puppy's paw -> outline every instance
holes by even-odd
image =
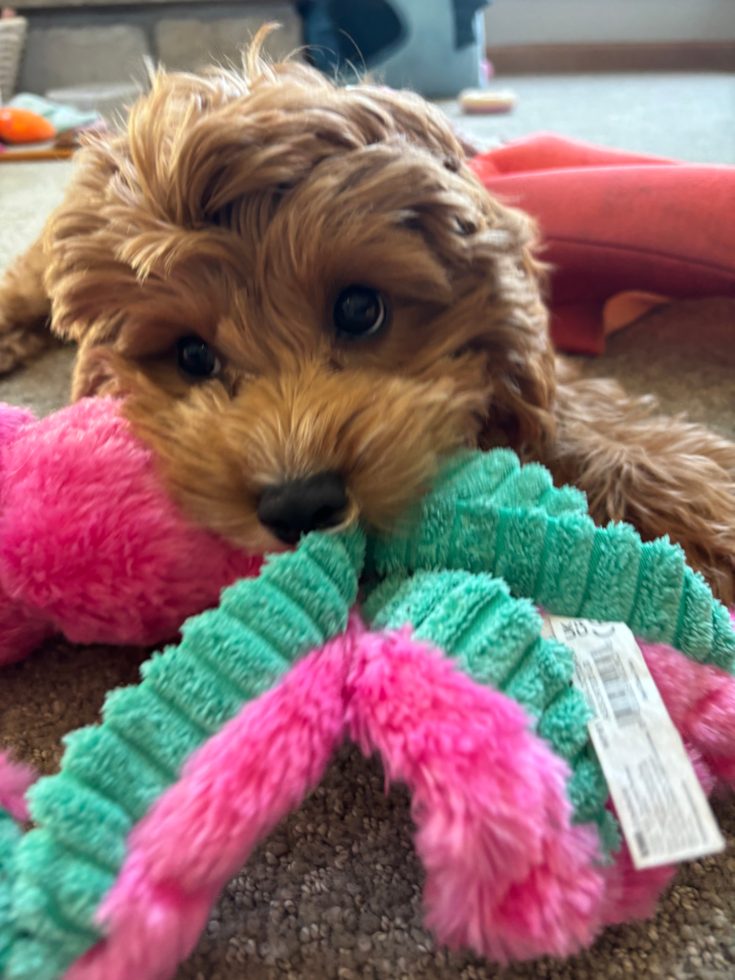
[[[36,359],[45,350],[59,345],[59,341],[51,334],[44,324],[22,325],[10,326],[0,313],[0,376],[6,375]]]
[[[44,285],[45,258],[40,240],[13,260],[0,279],[0,375],[7,374],[33,360],[49,347],[56,344],[49,330],[51,303]]]

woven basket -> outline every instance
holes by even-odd
[[[0,104],[10,99],[14,91],[28,24],[27,19],[22,17],[13,17],[0,20]]]

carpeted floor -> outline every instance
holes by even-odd
[[[521,137],[529,133],[550,130],[563,135],[632,151],[670,157],[690,162],[735,164],[735,74],[707,74],[649,74],[529,77],[493,80],[493,88],[513,90],[518,100],[515,111],[506,115],[462,117],[456,103],[442,103],[446,111],[477,138],[489,144]]]
[[[408,796],[399,788],[384,796],[381,768],[346,748],[334,762],[322,787],[263,845],[225,891],[193,958],[179,970],[178,980],[298,980],[412,978],[431,980],[530,980],[536,976],[559,980],[655,980],[726,980],[735,976],[735,802],[731,797],[714,804],[729,845],[727,853],[682,867],[655,920],[609,930],[591,950],[562,964],[545,960],[501,970],[473,957],[436,950],[420,922],[421,871],[412,848]],[[667,411],[682,411],[735,439],[735,301],[715,300],[675,304],[614,337],[604,358],[584,364],[588,374],[614,374],[636,392],[658,392]],[[49,774],[58,766],[63,733],[95,720],[106,690],[135,681],[146,650],[111,648],[79,648],[54,640],[23,663],[5,670],[0,692],[0,743]],[[0,268],[31,238],[58,197],[69,170],[66,164],[0,167]],[[46,412],[66,403],[73,351],[54,351],[27,371],[0,383],[0,399]],[[707,159],[715,159],[720,140],[702,125],[699,146]],[[663,139],[630,147],[655,152],[673,152]],[[586,80],[577,80],[577,99],[585,104]],[[611,145],[626,146],[621,122]],[[660,111],[671,120],[676,115],[668,102]],[[572,135],[589,136],[580,122]],[[609,105],[616,104],[617,91],[608,91]],[[546,96],[535,79],[538,99]],[[543,124],[553,129],[553,117]]]

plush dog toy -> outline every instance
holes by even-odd
[[[10,980],[150,980],[167,977],[194,946],[217,894],[259,841],[320,779],[336,746],[347,736],[382,756],[388,778],[405,781],[413,794],[418,850],[426,866],[428,920],[442,942],[467,945],[499,960],[570,952],[591,941],[605,924],[649,913],[672,868],[635,872],[607,805],[607,787],[589,742],[585,700],[570,684],[573,663],[566,647],[542,638],[535,603],[561,614],[626,621],[642,638],[679,647],[644,646],[646,660],[708,790],[717,778],[735,779],[735,636],[727,612],[666,540],[646,544],[626,525],[594,528],[579,491],[555,488],[542,466],[521,466],[511,451],[461,454],[449,464],[415,516],[394,534],[309,534],[296,549],[261,562],[238,554],[181,518],[158,484],[150,453],[131,436],[112,401],[82,402],[40,423],[12,409],[4,410],[0,582],[6,593],[6,620],[19,644],[5,643],[5,660],[14,659],[50,629],[90,638],[149,639],[175,630],[176,616],[211,602],[213,586],[248,574],[222,592],[220,605],[185,622],[182,641],[144,664],[142,683],[108,695],[101,724],[72,734],[58,775],[38,781],[25,796],[32,774],[4,760],[0,780],[0,975]],[[361,580],[369,593],[361,612],[354,608]],[[14,822],[30,816],[36,826],[24,836]],[[67,594],[75,614],[63,613]]]

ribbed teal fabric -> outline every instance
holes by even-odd
[[[732,672],[735,657],[735,637],[726,608],[714,600],[704,578],[687,567],[683,550],[664,539],[644,544],[632,527],[620,523],[597,528],[586,513],[583,496],[576,490],[554,488],[549,472],[534,463],[521,467],[516,456],[506,449],[487,453],[468,453],[451,463],[448,475],[426,499],[412,522],[406,521],[398,533],[374,535],[369,542],[367,568],[380,578],[426,570],[452,569],[486,573],[505,580],[514,596],[530,598],[554,614],[626,622],[637,635],[649,641],[668,643],[700,662],[711,663]]]
[[[30,813],[39,826],[25,835],[11,853],[11,874],[3,877],[3,835],[8,821],[0,822],[0,948],[7,980],[53,980],[100,938],[93,923],[96,910],[125,860],[125,836],[156,800],[177,778],[184,760],[238,712],[245,702],[271,687],[297,658],[343,631],[356,596],[365,545],[361,531],[338,536],[311,535],[295,551],[270,558],[258,578],[243,580],[223,591],[219,608],[190,619],[183,627],[181,644],[156,655],[142,667],[142,684],[116,691],[106,697],[102,725],[81,729],[68,736],[60,774],[39,781],[29,792]],[[8,884],[12,880],[12,911]]]
[[[4,809],[0,808],[0,975],[2,975],[12,944],[15,932],[12,905],[12,888],[15,875],[15,853],[21,837],[21,831],[15,821]]]

